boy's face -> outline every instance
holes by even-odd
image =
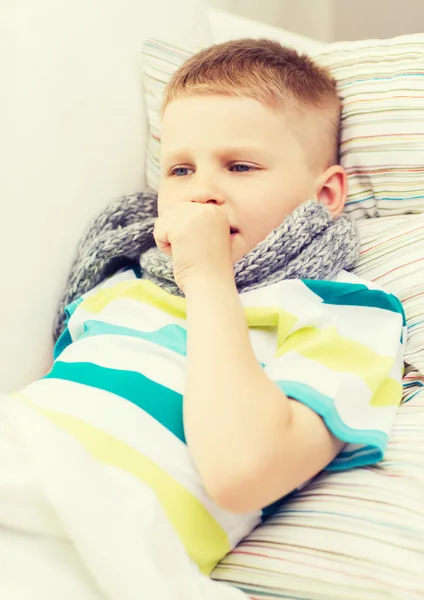
[[[161,139],[161,179],[159,193],[159,215],[182,202],[191,201],[216,204],[226,213],[231,229],[233,261],[238,261],[283,222],[284,218],[303,202],[315,197],[317,174],[311,172],[304,152],[295,136],[286,116],[273,110],[251,98],[197,95],[179,98],[171,102],[166,108],[163,117]]]

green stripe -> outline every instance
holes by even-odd
[[[310,290],[321,298],[325,304],[372,307],[390,311],[401,315],[404,327],[406,324],[406,320],[404,311],[401,303],[398,298],[381,290],[370,289],[363,284],[345,283],[331,281],[317,280],[301,280]]]
[[[70,381],[103,390],[117,395],[124,398],[141,408],[159,422],[184,443],[186,442],[183,424],[183,400],[182,395],[159,384],[139,373],[103,367],[87,362],[66,363],[61,361],[56,361],[51,370],[43,379],[60,379]]]

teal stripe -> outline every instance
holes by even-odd
[[[142,272],[140,264],[135,264],[135,263],[130,266],[128,266],[122,269],[123,272],[132,271],[135,277],[135,278],[139,279],[142,278]]]
[[[378,308],[396,313],[402,315],[403,324],[405,327],[406,323],[405,314],[401,303],[398,298],[381,290],[370,289],[363,284],[345,283],[321,280],[301,280],[310,290],[321,298],[325,304],[329,304],[351,306],[360,306]]]
[[[70,345],[73,341],[69,331],[68,327],[66,327],[58,338],[54,347],[53,356],[54,360],[56,360],[66,347]]]
[[[349,451],[342,451],[338,456],[339,459],[346,459],[354,456],[361,452],[373,450],[373,446],[364,446],[366,447],[357,448],[353,450]]]
[[[383,454],[378,449],[368,446],[363,449],[362,452],[350,458],[344,458],[341,453],[337,458],[337,460],[329,464],[325,469],[326,470],[335,472],[374,464],[382,460]]]
[[[159,422],[184,443],[186,443],[183,424],[183,400],[182,395],[159,384],[139,373],[103,367],[87,362],[66,363],[58,360],[44,379],[58,379],[70,381],[106,391],[126,399],[142,409]]]
[[[75,311],[78,306],[82,303],[84,297],[79,297],[69,304],[64,308],[64,312],[66,317],[64,322],[65,328],[62,332],[57,340],[53,350],[53,354],[54,360],[62,353],[65,348],[73,342],[71,335],[67,326],[71,317]]]
[[[287,396],[303,403],[321,416],[329,430],[338,438],[344,442],[359,445],[364,445],[363,454],[356,453],[355,456],[337,457],[324,469],[334,471],[372,464],[382,459],[388,440],[387,434],[379,430],[358,430],[348,427],[341,419],[334,405],[333,399],[302,383],[284,380],[280,380],[275,382]]]
[[[261,520],[263,521],[267,518],[273,515],[278,509],[281,505],[281,504],[287,500],[288,496],[287,495],[282,498],[271,504],[261,510]]]
[[[84,323],[84,330],[79,339],[100,335],[116,335],[132,337],[149,341],[186,357],[187,337],[185,329],[178,325],[173,324],[165,326],[152,332],[146,332],[126,327],[111,324],[93,320],[89,320]]]
[[[67,322],[73,314],[78,306],[83,302],[85,296],[81,296],[69,304],[64,308],[67,318]]]

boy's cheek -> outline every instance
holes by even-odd
[[[177,190],[173,180],[169,178],[163,178],[160,182],[158,192],[158,208],[162,210],[165,209],[174,207],[177,204],[182,200],[182,194],[181,185]]]
[[[160,185],[158,192],[158,212],[160,216],[164,211],[170,208],[175,204],[172,200],[172,196],[168,190],[166,185]]]

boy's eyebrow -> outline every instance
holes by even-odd
[[[255,144],[245,144],[247,145],[228,146],[215,150],[213,154],[219,157],[246,153],[258,155],[265,157],[269,154],[267,150],[263,146]],[[187,148],[180,148],[161,153],[161,160],[172,162],[172,161],[182,157],[189,156],[192,152]]]

